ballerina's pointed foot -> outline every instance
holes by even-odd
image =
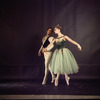
[[[55,86],[58,86],[58,79],[56,77],[55,82]]]
[[[67,84],[68,86],[69,84],[70,77],[66,77],[65,79]]]

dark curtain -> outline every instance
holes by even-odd
[[[79,65],[80,69],[79,73],[75,75],[71,76],[74,78],[100,78],[99,72],[100,68],[100,27],[99,29],[100,23],[100,1],[98,0],[0,0],[0,75],[0,79],[33,79],[38,78],[43,76],[44,72],[44,59],[43,55],[40,57],[38,57],[38,51],[41,45],[41,40],[42,38],[46,33],[47,28],[50,27],[54,28],[55,25],[60,24],[63,28],[62,32],[63,34],[68,36],[72,39],[79,43],[82,47],[82,52],[78,51],[77,47],[74,45],[68,42],[66,42],[66,47],[71,50],[77,61]],[[58,37],[54,34],[53,32],[53,37]]]

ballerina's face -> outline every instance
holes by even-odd
[[[58,34],[60,31],[60,29],[56,28],[54,30],[55,34]]]

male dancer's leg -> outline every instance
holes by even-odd
[[[51,82],[53,83],[55,77],[51,70],[50,63],[51,58],[52,54],[52,52],[46,52],[44,53],[45,63],[45,73],[44,78],[42,84],[46,84],[48,72],[50,71],[52,77],[52,81]]]
[[[42,84],[46,84],[47,80],[47,76],[49,71],[48,66],[48,62],[49,58],[48,60],[49,56],[48,52],[44,52],[45,65],[45,73]]]

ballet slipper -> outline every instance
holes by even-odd
[[[66,84],[69,85],[69,83],[70,77],[66,77],[65,80],[66,80]]]
[[[53,75],[51,83],[53,83],[55,79],[55,75],[54,77]]]
[[[42,85],[45,85],[47,81],[47,79],[45,77],[42,82]]]
[[[58,86],[58,79],[56,77],[55,82],[55,86]]]

